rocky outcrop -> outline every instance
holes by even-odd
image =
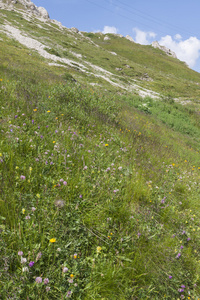
[[[174,52],[170,49],[164,46],[161,46],[157,41],[153,41],[155,42],[152,42],[152,47],[157,48],[163,51],[168,55],[172,57],[177,59],[176,53]]]
[[[25,10],[29,13],[33,14],[40,18],[47,20],[49,19],[49,15],[46,9],[42,7],[37,7],[32,1],[28,0],[7,0],[7,2],[6,3],[1,0],[0,1],[0,7],[6,9],[11,9],[15,8],[15,5],[19,3],[19,4],[23,5]]]
[[[133,38],[129,35],[125,35],[127,36],[125,38],[132,42],[134,42]]]

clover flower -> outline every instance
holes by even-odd
[[[18,255],[21,256],[23,256],[23,252],[22,251],[18,251]]]
[[[32,261],[29,263],[29,267],[33,267],[34,263],[36,262]]]
[[[64,273],[68,272],[68,268],[66,267],[63,268],[63,273]]]
[[[35,281],[38,283],[42,283],[42,277],[36,277]]]

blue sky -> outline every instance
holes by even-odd
[[[179,59],[184,61],[193,69],[200,72],[200,20],[199,16],[200,10],[200,0],[110,0],[33,0],[35,5],[45,7],[49,13],[51,19],[55,19],[59,21],[68,28],[75,27],[81,31],[94,32],[98,31],[105,32],[118,33],[125,36],[129,35],[133,38],[135,42],[142,44],[150,44],[156,40],[161,44],[169,48],[174,51]]]

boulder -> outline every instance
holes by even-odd
[[[125,35],[127,36],[125,38],[132,42],[134,42],[133,38],[129,35]]]
[[[42,7],[37,7],[37,9],[41,17],[45,19],[49,19],[49,15],[46,9]]]

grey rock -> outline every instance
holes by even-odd
[[[155,42],[152,42],[152,47],[157,48],[165,52],[167,55],[177,59],[176,53],[171,50],[168,48],[164,46],[161,46],[157,41],[153,41]]]

